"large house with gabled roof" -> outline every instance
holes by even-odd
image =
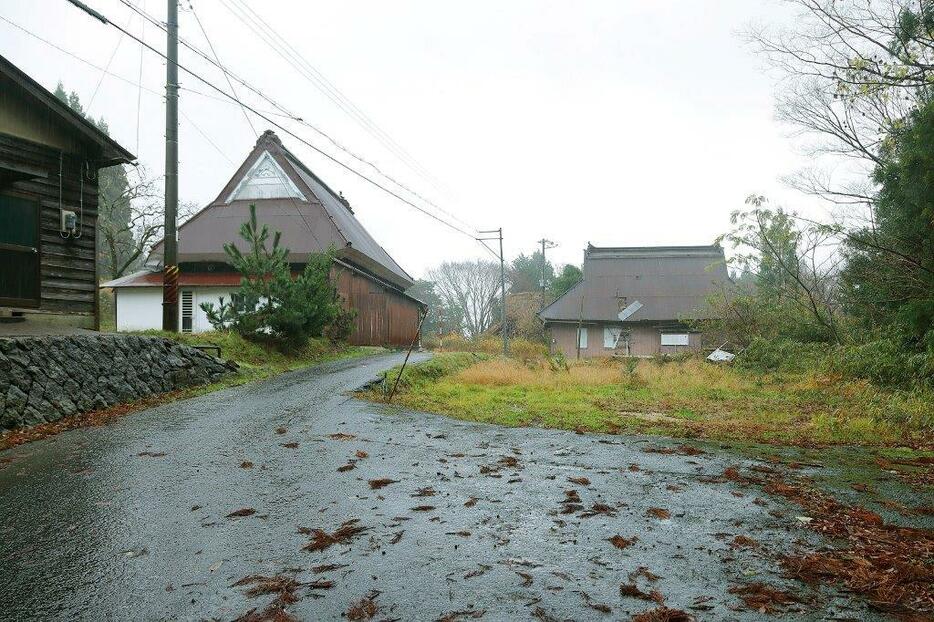
[[[200,306],[204,302],[218,303],[220,296],[229,299],[241,279],[227,261],[224,245],[231,241],[245,251],[245,243],[239,236],[240,225],[249,218],[249,206],[255,203],[258,221],[281,233],[281,244],[290,250],[289,261],[298,272],[311,254],[332,249],[337,253],[332,275],[345,306],[356,311],[355,325],[350,340],[355,345],[407,346],[416,336],[420,314],[424,312],[425,304],[404,292],[414,281],[357,220],[350,203],[332,189],[293,154],[271,130],[259,137],[251,152],[214,201],[178,227],[179,301],[181,331],[202,332],[212,328]],[[117,330],[140,330],[162,327],[162,246],[161,242],[153,248],[144,270],[104,284],[115,292]]]
[[[718,246],[597,247],[590,244],[584,252],[583,279],[538,314],[550,338],[553,352],[579,358],[668,355],[702,349],[704,336],[697,328],[698,320],[712,319],[715,314],[708,301],[708,296],[722,291],[730,283],[723,248]]]

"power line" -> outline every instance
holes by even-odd
[[[221,0],[222,4],[249,29],[258,34],[257,27],[263,30],[267,37],[260,36],[276,53],[290,64],[320,91],[392,152],[411,169],[434,185],[438,182],[425,168],[386,132],[372,121],[366,114],[332,83],[267,22],[243,0],[230,0],[232,4],[246,15],[246,20],[232,9],[226,0]]]
[[[319,128],[309,123],[236,74],[222,67],[206,53],[180,36],[179,42],[185,47],[210,64],[223,71],[226,77],[231,78],[274,107],[282,112],[284,116],[310,129],[328,141],[338,149],[371,169],[397,187],[457,221],[469,229],[476,230],[473,226],[441,207],[383,171],[375,163],[360,156],[348,148]],[[120,0],[120,2],[165,32],[166,26],[153,16],[141,10],[126,0]],[[116,23],[108,22],[116,28]]]
[[[474,235],[432,213],[341,161],[293,132],[289,129],[233,96],[203,77],[179,63],[177,66],[188,74],[210,88],[243,106],[267,122],[283,131],[316,152],[358,177],[393,197],[451,229],[471,238],[476,239]],[[166,55],[110,20],[108,18],[105,23],[122,32],[162,58],[167,60]],[[67,0],[72,3],[76,0]]]

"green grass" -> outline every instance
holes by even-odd
[[[931,447],[934,427],[934,395],[916,391],[881,390],[865,381],[850,381],[804,373],[772,375],[751,374],[693,359],[662,364],[641,360],[632,375],[621,362],[594,361],[571,364],[569,371],[554,371],[544,363],[465,353],[443,353],[426,363],[407,367],[394,403],[462,419],[511,426],[532,426],[612,433],[631,432],[809,446],[840,445]],[[371,399],[385,399],[385,389],[378,385],[367,392]],[[397,370],[387,375],[393,381]]]
[[[163,337],[171,339],[187,345],[215,345],[221,347],[221,357],[235,361],[240,367],[238,373],[229,375],[219,382],[192,388],[193,394],[202,394],[227,387],[265,379],[284,372],[291,371],[330,361],[371,355],[386,351],[382,348],[366,346],[350,346],[330,343],[327,339],[311,339],[303,348],[287,353],[282,352],[271,346],[246,340],[238,334],[230,332],[210,332],[195,334],[183,334],[152,330],[132,333],[138,335]]]

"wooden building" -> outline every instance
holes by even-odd
[[[5,321],[20,320],[39,325],[98,329],[99,325],[96,232],[98,196],[97,178],[99,169],[133,161],[135,157],[7,60],[0,55],[0,315]]]
[[[693,321],[713,317],[706,297],[723,289],[729,281],[723,250],[720,246],[612,247],[596,247],[589,245],[585,252],[582,280],[539,313],[551,340],[552,350],[570,357],[648,356],[676,353],[701,349],[703,335],[692,328]]]
[[[244,251],[245,243],[239,236],[240,225],[249,218],[249,206],[255,203],[258,220],[272,231],[282,232],[281,244],[290,250],[289,261],[295,271],[302,269],[310,254],[334,249],[336,257],[332,276],[345,306],[356,311],[355,326],[349,341],[356,345],[406,346],[416,337],[419,318],[426,305],[404,292],[414,281],[359,223],[349,202],[336,193],[286,148],[274,133],[268,130],[258,140],[256,145],[214,201],[179,227],[180,307],[179,325],[183,332],[200,332],[212,329],[200,305],[205,302],[217,304],[220,297],[230,300],[230,293],[238,288],[240,277],[227,262],[224,244],[231,241]],[[157,243],[147,263],[147,269],[104,284],[114,289],[118,331],[161,328],[161,274],[163,247]]]

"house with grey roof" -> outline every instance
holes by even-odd
[[[729,282],[723,249],[719,246],[598,247],[589,245],[585,251],[582,280],[539,313],[550,337],[552,350],[570,357],[651,356],[658,354],[673,354],[702,348],[702,334],[691,328],[692,320],[710,319],[713,314],[707,300],[710,294],[721,291]]]
[[[246,252],[246,242],[239,237],[240,225],[249,219],[249,206],[255,203],[258,221],[281,233],[281,245],[291,250],[288,259],[294,272],[302,270],[310,254],[334,250],[337,256],[331,276],[346,307],[356,311],[355,326],[349,341],[359,345],[407,345],[415,338],[424,303],[404,293],[414,280],[361,225],[348,201],[334,191],[291,152],[271,130],[259,137],[256,145],[213,202],[178,227],[179,296],[180,324],[182,332],[200,332],[212,329],[200,305],[206,301],[217,305],[220,297],[228,298],[238,288],[240,276],[227,261],[224,245],[230,241]],[[145,269],[102,285],[115,291],[117,330],[137,330],[162,327],[162,242],[153,247]]]

